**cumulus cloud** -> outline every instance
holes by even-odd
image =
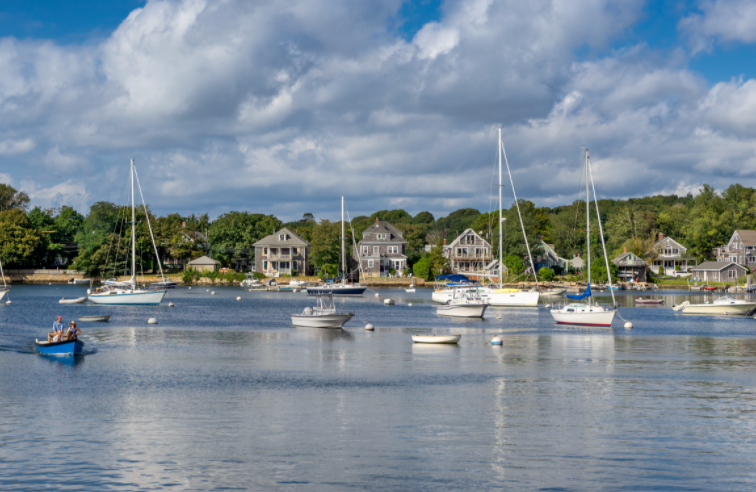
[[[549,206],[571,201],[579,178],[580,144],[591,146],[600,193],[609,196],[631,196],[686,188],[679,183],[711,182],[715,185],[754,173],[754,81],[736,80],[711,87],[700,76],[650,53],[643,45],[607,52],[614,38],[641,18],[642,0],[450,0],[444,3],[442,18],[424,25],[407,41],[387,29],[401,8],[401,0],[366,2],[324,0],[258,1],[153,0],[130,14],[109,38],[96,45],[65,47],[46,42],[0,39],[0,170],[20,181],[34,201],[87,204],[101,200],[118,200],[131,156],[136,158],[146,199],[157,212],[222,212],[245,209],[296,219],[303,211],[335,216],[342,193],[355,214],[396,206],[445,213],[463,205],[486,208],[497,125],[502,125],[519,195]],[[609,53],[595,60],[576,61],[575,50],[585,47]]]
[[[681,20],[679,24],[679,29],[688,36],[693,54],[710,49],[716,40],[731,42],[756,43],[756,3],[749,0],[705,0],[700,3],[701,13],[692,14]]]

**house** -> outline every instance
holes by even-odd
[[[736,282],[738,278],[745,276],[748,272],[747,268],[737,263],[731,262],[707,261],[691,268],[690,270],[696,280],[719,282]]]
[[[575,255],[572,260],[568,260],[569,265],[568,266],[573,269],[576,270],[581,270],[584,268],[585,264],[584,260],[579,256],[581,255]]]
[[[735,230],[728,244],[714,249],[713,254],[717,258],[717,262],[734,263],[740,264],[752,269],[756,266],[756,231],[752,230]]]
[[[490,244],[472,229],[469,228],[457,237],[451,244],[443,246],[444,252],[444,256],[449,259],[452,274],[461,274],[473,279],[478,279],[478,276],[482,277],[487,275],[486,269],[493,259],[492,248]]]
[[[265,274],[270,277],[278,277],[282,275],[311,275],[312,271],[309,262],[309,243],[286,227],[254,243],[255,255],[254,271]]]
[[[624,253],[612,260],[614,264],[618,266],[619,271],[618,276],[621,280],[630,281],[638,281],[642,282],[646,280],[648,269],[648,264],[638,256],[631,252],[627,252],[627,248],[624,248]]]
[[[484,271],[486,277],[495,281],[498,281],[500,276],[500,260],[496,259],[487,264]],[[503,267],[503,274],[506,275],[508,274],[508,269],[505,264]]]
[[[658,240],[654,245],[650,254],[654,258],[651,263],[652,271],[656,273],[661,273],[658,268],[662,268],[663,273],[669,275],[675,275],[675,272],[686,272],[697,263],[695,258],[687,255],[687,248],[670,237],[665,237],[663,233],[659,233]]]
[[[210,271],[214,271],[218,270],[220,266],[220,262],[212,259],[207,256],[203,256],[198,258],[187,263],[187,267],[200,272]]]
[[[390,270],[393,269],[397,272],[404,271],[407,267],[407,256],[405,255],[407,242],[403,238],[403,233],[397,228],[385,221],[380,221],[376,218],[375,224],[370,226],[363,232],[361,241],[355,247],[354,258],[359,260],[361,274],[366,277],[386,277],[390,275]]]
[[[547,244],[542,239],[534,249],[533,263],[537,272],[538,270],[545,267],[549,268],[558,274],[567,271],[570,261],[561,257],[556,253],[554,244]]]

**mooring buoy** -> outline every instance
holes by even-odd
[[[152,317],[148,319],[147,323],[150,324],[157,324],[158,322],[156,318]]]
[[[503,340],[501,336],[497,335],[496,335],[492,338],[491,343],[493,345],[501,345],[503,344]]]
[[[241,300],[241,296],[237,296],[236,300],[239,301]]]
[[[374,326],[372,324],[368,323],[367,323],[365,327],[365,330],[368,331],[374,331]]]
[[[624,324],[624,328],[627,329],[631,329],[633,328],[633,324],[629,321],[628,321]]]
[[[174,303],[173,302],[169,302],[168,307],[174,307]]]

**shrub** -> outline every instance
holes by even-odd
[[[430,260],[425,256],[418,260],[413,267],[413,275],[418,278],[428,279],[430,272],[431,267]]]
[[[259,272],[253,272],[253,278],[260,280],[265,279],[266,277],[263,273]]]
[[[542,280],[547,282],[552,280],[555,276],[555,274],[553,270],[547,267],[544,267],[539,270],[538,274]]]

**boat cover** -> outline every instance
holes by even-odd
[[[435,280],[446,280],[450,282],[461,283],[469,283],[470,281],[465,275],[455,274],[445,274],[436,277]]]
[[[577,300],[581,300],[591,296],[591,293],[590,284],[588,284],[586,291],[582,293],[574,295],[566,294],[566,297],[572,299]]]

